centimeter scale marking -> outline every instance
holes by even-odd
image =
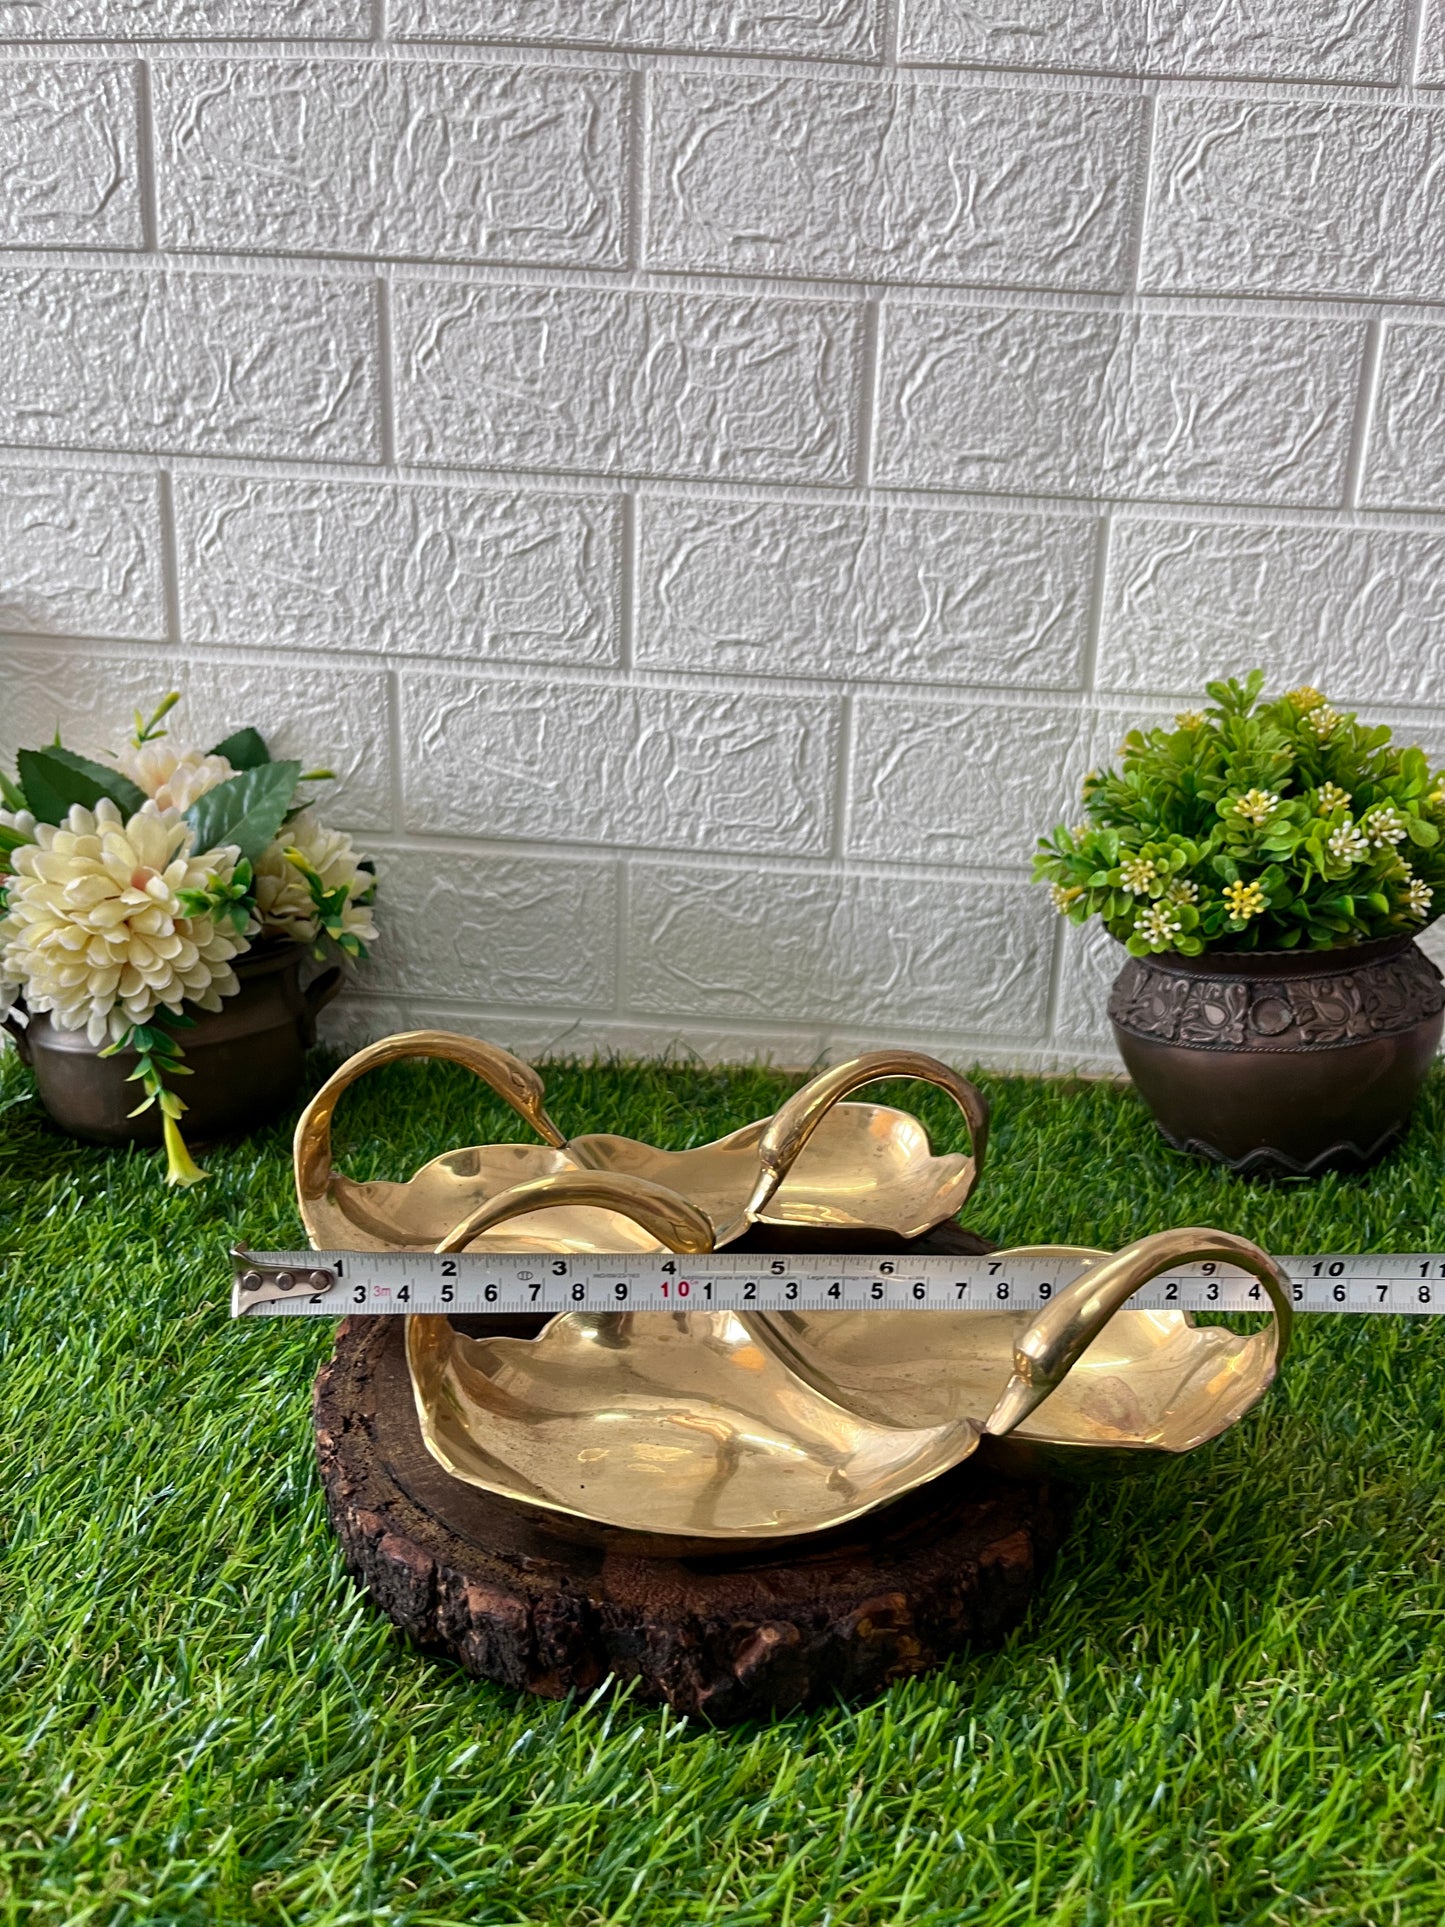
[[[470,1253],[311,1251],[256,1253],[234,1247],[233,1316],[453,1315],[622,1311],[1037,1311],[1081,1269],[1056,1257],[793,1254],[783,1257],[719,1252],[698,1256],[647,1254]],[[1430,1315],[1445,1311],[1445,1253],[1324,1255],[1281,1257],[1296,1311]],[[1128,1301],[1137,1309],[1239,1312],[1269,1309],[1268,1296],[1255,1279],[1225,1263],[1198,1262],[1162,1273]]]

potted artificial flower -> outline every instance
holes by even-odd
[[[1403,1127],[1440,1041],[1445,999],[1440,973],[1415,943],[1445,885],[1445,787],[1419,748],[1394,746],[1389,727],[1363,725],[1307,687],[1261,703],[1262,672],[1209,684],[1210,709],[1176,716],[1173,727],[1130,732],[1116,768],[1092,772],[1084,784],[1085,821],[1041,841],[1034,874],[1050,883],[1056,908],[1078,923],[1097,916],[1128,953],[1110,997],[1109,1013],[1125,1064],[1168,1141],[1249,1172],[1301,1174],[1370,1162]]]
[[[174,747],[159,724],[179,698],[172,693],[111,761],[96,762],[56,745],[19,751],[15,783],[0,775],[0,1014],[35,1073],[41,1102],[61,1128],[96,1142],[166,1143],[169,1182],[190,1183],[201,1177],[178,1128],[183,1112],[201,1139],[251,1128],[288,1102],[298,1084],[319,1009],[340,987],[346,962],[365,958],[372,938],[373,866],[356,856],[347,837],[319,823],[299,787],[331,775],[272,758],[258,731],[243,728],[209,751]],[[306,965],[330,964],[303,983]]]

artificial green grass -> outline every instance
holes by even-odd
[[[1094,1487],[1026,1625],[1000,1651],[972,1653],[860,1710],[841,1706],[719,1734],[602,1691],[578,1706],[527,1700],[417,1653],[354,1592],[326,1526],[312,1457],[307,1398],[332,1330],[322,1323],[230,1324],[224,1247],[238,1232],[260,1247],[299,1243],[283,1127],[207,1156],[208,1185],[166,1193],[155,1158],[80,1148],[47,1127],[14,1060],[0,1068],[5,1274],[0,1300],[0,1419],[7,1462],[0,1497],[0,1919],[7,1923],[531,1923],[825,1927],[1315,1922],[1437,1927],[1444,1913],[1445,1580],[1441,1577],[1443,1332],[1430,1321],[1306,1319],[1280,1387],[1216,1447],[1122,1487]],[[998,1239],[1118,1242],[1174,1223],[1214,1223],[1288,1251],[1445,1248],[1445,1078],[1436,1077],[1406,1145],[1367,1178],[1254,1188],[1166,1150],[1127,1089],[985,1076],[997,1120],[989,1168],[967,1221]],[[567,1129],[613,1128],[683,1146],[772,1107],[790,1081],[767,1070],[600,1066],[550,1069],[549,1104]],[[464,1073],[407,1065],[378,1075],[345,1102],[338,1129],[344,1164],[358,1175],[401,1175],[446,1146],[523,1133]],[[947,1100],[913,1091],[939,1143],[959,1142]]]

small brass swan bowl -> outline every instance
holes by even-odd
[[[324,1084],[302,1114],[295,1136],[295,1174],[301,1214],[314,1248],[433,1249],[454,1227],[520,1183],[585,1170],[661,1185],[687,1199],[710,1220],[713,1249],[731,1243],[756,1223],[848,1232],[867,1230],[910,1238],[959,1213],[982,1170],[988,1132],[988,1105],[972,1084],[935,1058],[910,1050],[873,1051],[818,1074],[773,1115],[700,1147],[673,1153],[612,1133],[566,1138],[546,1112],[543,1083],[535,1070],[495,1045],[453,1033],[422,1031],[391,1036],[356,1053]],[[426,1164],[407,1182],[355,1182],[333,1169],[330,1124],[343,1092],[374,1067],[412,1058],[440,1058],[468,1067],[539,1133],[542,1145],[494,1144],[450,1151]],[[657,1250],[660,1243],[637,1223],[602,1204],[541,1209],[503,1240],[478,1234],[479,1248],[583,1253]],[[890,1106],[840,1102],[848,1093],[889,1075],[923,1079],[948,1091],[966,1118],[973,1153],[935,1156],[919,1120]]]

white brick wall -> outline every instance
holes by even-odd
[[[1112,1061],[1101,1001],[1115,964],[1108,941],[1060,927],[1025,880],[1030,847],[1130,719],[1197,700],[1203,678],[1262,664],[1281,683],[1309,678],[1445,750],[1445,0],[665,0],[0,0],[0,753],[63,728],[78,748],[103,744],[132,705],[179,684],[201,737],[256,719],[281,747],[339,770],[332,808],[378,855],[385,934],[374,969],[335,1019],[350,1040],[416,1020],[475,1028],[527,1049],[690,1049],[801,1062],[890,1038],[1025,1067]]]

